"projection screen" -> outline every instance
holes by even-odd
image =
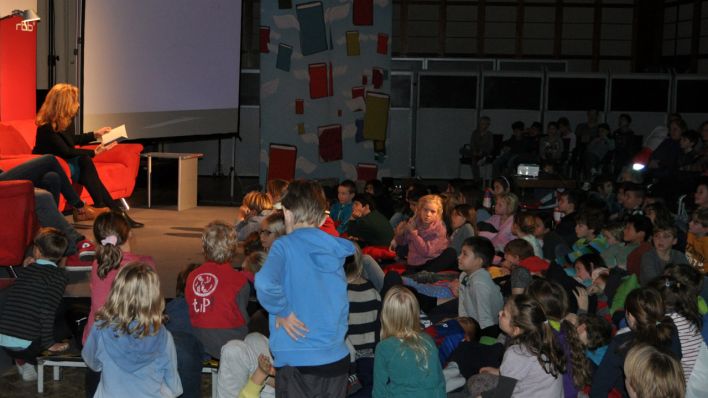
[[[83,130],[89,131],[102,126],[117,126],[125,123],[130,139],[232,133],[238,130],[238,114],[241,24],[241,0],[213,0],[205,1],[183,0],[90,0],[85,2],[83,72]]]

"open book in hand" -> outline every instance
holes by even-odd
[[[122,126],[117,127],[102,135],[99,139],[101,145],[106,146],[114,142],[119,142],[127,139],[128,137],[125,125],[120,125]]]

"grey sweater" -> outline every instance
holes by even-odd
[[[659,257],[655,248],[643,254],[641,261],[639,278],[641,286],[647,286],[651,280],[663,274],[663,270],[668,263],[679,264],[687,264],[688,261],[684,253],[671,249],[669,262],[664,261]]]

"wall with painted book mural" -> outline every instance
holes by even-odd
[[[260,175],[262,180],[266,179],[269,160],[269,145],[274,144],[297,146],[295,178],[356,178],[358,163],[377,164],[380,177],[388,175],[387,152],[395,150],[386,144],[390,128],[390,88],[392,0],[279,0],[261,2],[260,51],[261,144]],[[279,162],[278,157],[274,155],[273,162]]]

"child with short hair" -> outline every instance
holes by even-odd
[[[534,255],[533,248],[530,243],[523,239],[514,239],[508,243],[504,249],[504,259],[503,266],[508,267],[510,274],[510,294],[514,295],[523,293],[528,285],[530,285],[533,279],[533,275],[539,275],[548,269],[550,263]]]
[[[21,275],[10,288],[0,314],[0,346],[14,359],[23,381],[37,380],[36,359],[42,351],[61,352],[68,348],[68,343],[58,342],[54,327],[57,314],[67,282],[63,267],[69,239],[61,232],[53,228],[41,228],[35,237],[33,243],[33,262],[24,268]]]
[[[171,333],[163,325],[164,299],[161,294],[159,278],[156,272],[145,263],[131,263],[121,269],[115,279],[105,305],[96,313],[96,319],[82,352],[82,356],[88,367],[102,374],[96,396],[149,396],[176,397],[182,394],[183,390],[177,368],[176,351]]]
[[[202,235],[202,248],[206,262],[190,273],[186,283],[185,297],[189,307],[190,318],[195,334],[204,347],[204,351],[215,358],[219,358],[222,346],[230,340],[237,339],[242,340],[248,332],[248,314],[246,309],[250,288],[245,274],[233,268],[231,262],[234,256],[237,242],[235,230],[223,221],[213,221],[206,226]]]
[[[626,258],[630,251],[625,244],[623,237],[624,224],[617,222],[612,222],[602,227],[601,232],[608,244],[608,246],[601,254],[608,268],[613,268],[618,267],[622,269],[626,269]]]
[[[565,371],[566,366],[563,351],[557,341],[542,307],[536,300],[525,294],[521,294],[510,297],[499,314],[499,324],[501,329],[510,339],[500,368],[482,368],[480,373],[488,373],[512,378],[517,380],[511,397],[548,398],[563,398],[563,382],[562,375]]]
[[[435,344],[430,337],[421,330],[419,319],[420,308],[415,297],[407,288],[400,285],[395,285],[387,292],[384,301],[381,318],[382,324],[381,342],[377,344],[374,365],[374,379],[373,398],[379,398],[397,396],[442,398],[446,397],[445,382]]]
[[[623,370],[625,375],[627,392],[630,398],[656,397],[669,398],[684,398],[686,391],[686,382],[679,362],[671,355],[651,345],[639,345],[629,350],[623,366]]]
[[[557,264],[572,264],[580,257],[585,254],[592,253],[596,253],[601,254],[608,246],[606,239],[600,232],[604,222],[603,217],[596,212],[584,211],[577,216],[575,232],[578,239],[572,246],[572,251],[564,256],[561,256],[556,259]]]
[[[260,224],[259,239],[265,252],[268,252],[273,243],[278,237],[286,234],[284,217],[281,211],[274,211],[263,219]]]
[[[449,247],[446,228],[442,219],[443,204],[441,198],[437,195],[427,195],[419,199],[416,214],[408,222],[399,224],[396,228],[395,236],[391,244],[392,251],[398,246],[408,246],[407,269],[412,272],[427,271],[436,272],[455,268],[455,251]]]
[[[653,248],[649,241],[653,234],[653,225],[651,221],[648,217],[641,215],[633,215],[628,218],[625,224],[625,228],[623,232],[623,237],[627,245],[627,250],[631,249],[627,257],[627,273],[639,276],[641,265],[641,259],[644,254]]]
[[[586,314],[579,314],[577,318],[577,333],[580,341],[585,351],[585,355],[589,361],[591,376],[592,376],[604,357],[612,337],[612,326],[606,319],[598,315]]]
[[[351,218],[353,207],[353,200],[356,193],[356,184],[351,180],[343,180],[337,187],[337,202],[332,205],[330,209],[330,216],[334,222],[337,230],[339,234],[346,233],[348,223]]]
[[[687,238],[686,253],[689,263],[698,269],[704,274],[708,274],[708,208],[700,207],[693,214],[689,223],[689,230]]]
[[[263,268],[256,274],[255,286],[259,302],[269,313],[270,345],[275,361],[273,365],[279,369],[275,378],[278,389],[287,392],[301,384],[307,387],[308,391],[302,391],[305,396],[343,397],[346,393],[349,362],[349,351],[345,343],[349,309],[346,278],[343,267],[345,258],[354,254],[355,249],[349,240],[334,237],[318,229],[325,217],[326,200],[319,184],[314,181],[297,180],[290,183],[281,202],[283,208],[287,233],[273,243]]]
[[[625,221],[629,216],[640,215],[644,215],[642,208],[643,206],[646,193],[644,186],[633,182],[625,182],[623,185],[624,193],[622,201],[622,217]]]
[[[503,305],[503,298],[499,286],[495,284],[486,268],[491,265],[494,255],[494,247],[488,239],[483,237],[472,237],[465,240],[458,258],[458,266],[461,272],[460,276],[458,312],[459,316],[473,318],[479,323],[482,335],[496,337],[499,333],[497,316]]]
[[[478,235],[477,226],[477,212],[475,208],[468,204],[458,204],[453,209],[450,216],[451,226],[453,231],[450,235],[450,245],[455,251],[459,255],[464,241],[468,238]]]
[[[671,225],[655,225],[652,239],[653,249],[643,254],[640,266],[639,279],[641,286],[646,286],[655,278],[662,274],[666,265],[670,263],[679,264],[687,263],[688,261],[684,253],[678,251],[671,248],[677,243],[677,228]]]

